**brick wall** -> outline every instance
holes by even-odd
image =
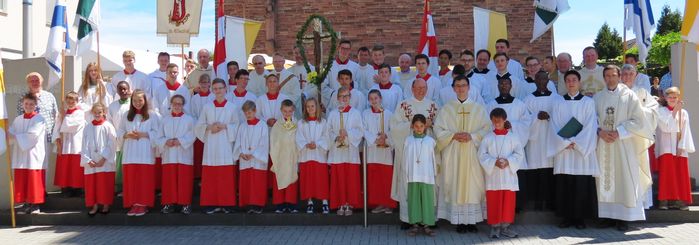
[[[377,43],[383,44],[386,48],[387,62],[392,65],[397,65],[397,58],[400,53],[405,52],[415,53],[418,43],[424,2],[420,0],[398,0],[388,1],[366,0],[317,0],[313,1],[297,0],[227,0],[225,4],[225,14],[261,21],[268,20],[272,15],[276,17],[273,35],[268,35],[270,21],[265,23],[259,33],[253,49],[253,53],[269,53],[278,52],[290,56],[296,33],[309,15],[313,13],[324,15],[332,24],[335,31],[341,32],[341,36],[352,41],[354,50],[362,46],[370,47]],[[530,55],[542,57],[551,54],[552,32],[548,32],[535,42],[530,44],[533,22],[533,6],[531,0],[435,0],[430,4],[438,40],[438,49],[448,49],[455,53],[465,48],[473,50],[473,5],[506,14],[511,46],[510,54],[519,61]],[[271,7],[275,14],[268,14],[266,9]]]

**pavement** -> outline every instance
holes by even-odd
[[[359,226],[147,226],[33,226],[16,228],[0,227],[0,244],[130,244],[244,244],[379,244],[383,245],[396,244],[404,245],[419,244],[577,244],[603,244],[607,243],[634,244],[699,244],[699,223],[684,223],[680,224],[662,223],[632,223],[630,231],[624,233],[611,229],[601,229],[589,228],[584,230],[570,229],[561,229],[553,225],[540,225],[536,224],[514,225],[513,229],[521,235],[517,238],[507,239],[488,239],[488,226],[479,225],[480,232],[476,234],[460,234],[455,232],[452,225],[438,228],[436,237],[421,236],[409,237],[395,225],[374,225],[367,228]]]

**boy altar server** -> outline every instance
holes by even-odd
[[[208,206],[206,213],[211,214],[221,211],[224,212],[230,212],[229,207],[235,206],[237,189],[236,183],[238,170],[236,162],[237,157],[233,153],[233,143],[235,139],[237,124],[239,120],[237,111],[234,104],[226,100],[226,85],[224,80],[220,79],[214,79],[212,86],[215,96],[215,100],[211,103],[205,105],[194,128],[196,137],[204,143],[202,163],[201,198],[200,206]]]

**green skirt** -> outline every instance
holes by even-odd
[[[116,152],[116,162],[115,173],[115,192],[120,193],[122,190],[122,155],[123,155],[121,151]]]
[[[434,197],[434,185],[416,182],[408,183],[408,194],[407,198],[408,204],[408,216],[410,224],[422,224],[432,226],[435,224],[436,218],[435,202]]]

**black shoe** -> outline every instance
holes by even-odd
[[[557,226],[560,228],[568,228],[572,226],[573,224],[573,222],[569,219],[565,219]]]
[[[410,224],[405,222],[401,222],[400,229],[403,230],[407,230],[411,228],[413,226]]]
[[[584,220],[581,219],[577,221],[575,225],[575,228],[579,230],[586,229],[587,227],[585,223],[584,224]]]
[[[478,231],[478,229],[476,225],[474,224],[468,224],[470,225],[466,225],[466,230],[471,233],[477,233]]]
[[[619,231],[625,232],[629,230],[628,222],[624,221],[617,221],[616,224],[616,229]]]
[[[187,215],[191,214],[192,210],[190,205],[186,205],[182,207],[181,212],[183,214]]]
[[[458,233],[462,233],[460,234],[466,233],[468,232],[466,227],[467,226],[463,224],[459,224],[457,225],[456,226],[456,232]]]
[[[614,227],[616,224],[613,220],[605,218],[601,218],[599,222],[596,227],[599,229],[604,229]]]

